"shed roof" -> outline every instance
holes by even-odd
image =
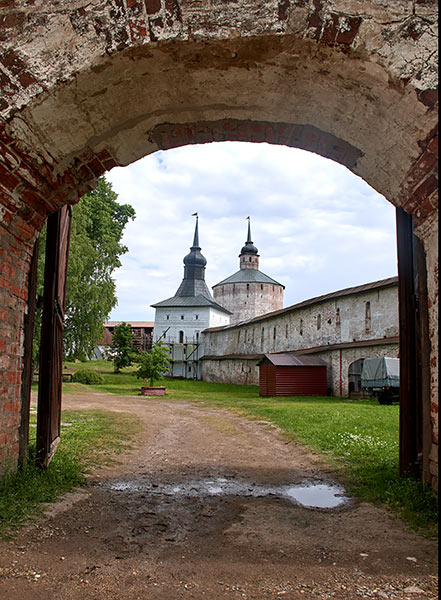
[[[272,354],[265,354],[258,365],[271,364],[275,366],[314,366],[326,367],[327,363],[322,359],[318,357],[307,355],[299,355],[292,353],[274,353]]]

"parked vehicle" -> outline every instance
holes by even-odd
[[[362,389],[366,391],[371,395],[377,398],[379,403],[383,405],[390,404],[395,400],[399,402],[399,387],[400,383],[399,362],[399,358],[385,357],[379,358],[369,358],[364,360],[361,376],[361,381]]]

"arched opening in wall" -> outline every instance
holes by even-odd
[[[304,74],[291,67],[292,46],[284,47],[285,41],[275,36],[268,59],[268,48],[261,48],[261,59],[256,62],[241,59],[234,68],[223,71],[226,78],[237,77],[230,85],[216,84],[218,71],[199,59],[200,55],[191,44],[186,48],[188,60],[181,62],[182,85],[171,90],[169,77],[151,68],[160,54],[162,71],[170,73],[176,64],[176,53],[160,45],[146,56],[142,48],[112,57],[100,58],[92,68],[88,63],[77,77],[68,77],[61,93],[58,84],[35,105],[23,110],[6,135],[17,136],[20,143],[16,146],[7,139],[8,148],[14,153],[12,171],[17,173],[8,181],[13,192],[17,186],[18,164],[24,155],[21,148],[29,149],[25,161],[35,173],[45,172],[37,184],[23,177],[20,190],[25,200],[19,217],[11,226],[11,234],[25,240],[23,271],[27,269],[30,251],[29,244],[47,212],[67,203],[93,185],[94,177],[119,164],[128,164],[159,149],[166,150],[191,144],[229,140],[261,142],[310,150],[339,162],[362,176],[397,205],[403,204],[419,227],[433,212],[433,176],[429,175],[425,186],[414,199],[413,192],[428,169],[410,173],[412,166],[426,150],[431,159],[434,139],[431,96],[403,93],[393,85],[384,65],[374,64],[382,72],[371,76],[370,69],[359,69],[358,57],[347,58],[345,54],[323,45],[320,53],[310,52],[311,40],[295,40],[300,52],[309,52]],[[185,77],[186,69],[195,69],[209,79]],[[24,307],[20,305],[14,323],[23,324]],[[211,48],[213,64],[219,65],[219,48]],[[269,66],[262,80],[255,75],[262,65]],[[339,84],[340,80],[351,81],[351,94]],[[26,125],[18,124],[30,122],[29,131],[39,132],[27,140]],[[254,40],[238,40],[238,46],[253,46]],[[146,86],[151,72],[157,86]],[[269,194],[271,211],[278,202]],[[412,320],[412,307],[410,302],[406,319]],[[390,143],[387,148],[380,142],[386,135]],[[323,69],[324,54],[331,70]],[[258,95],[254,87],[257,81],[262,81]],[[395,106],[393,123],[390,114],[389,106]],[[320,207],[316,207],[316,218],[323,217]],[[209,52],[204,48],[202,55],[208,59]],[[274,69],[274,60],[280,64],[280,69]],[[45,187],[44,177],[52,184]],[[413,127],[409,130],[409,113]],[[308,257],[300,256],[306,264]],[[104,62],[106,69],[97,65]],[[23,227],[22,219],[30,228]]]
[[[364,362],[365,358],[360,358],[350,364],[348,370],[348,375],[349,397],[356,398],[363,397],[363,390],[361,384],[361,375],[363,367]]]
[[[187,146],[155,154],[125,169],[115,169],[108,176],[120,194],[141,200],[136,209],[142,214],[146,207],[142,196],[147,190],[138,188],[136,182],[144,179],[155,182],[150,191],[151,197],[159,198],[155,229],[159,237],[152,236],[140,254],[153,256],[167,235],[167,228],[173,227],[175,243],[167,261],[167,271],[158,263],[151,272],[156,282],[168,280],[170,290],[162,289],[160,297],[172,296],[181,276],[182,248],[188,248],[193,224],[190,215],[197,209],[200,218],[199,227],[200,243],[207,260],[207,279],[210,284],[228,277],[234,270],[233,257],[245,240],[244,214],[252,214],[253,241],[259,248],[261,266],[272,277],[286,285],[285,306],[313,297],[394,276],[396,272],[395,209],[362,180],[340,165],[311,153],[279,146],[225,142],[226,143]],[[332,331],[339,343],[357,343],[361,340],[346,327],[353,316],[337,309],[325,322],[333,326]],[[299,334],[304,344],[314,345],[309,334],[311,328],[323,334],[332,328],[322,327],[322,314],[312,321],[301,318]],[[271,338],[259,340],[255,348],[248,348],[250,339],[245,331],[243,348],[251,352],[279,351],[274,328]],[[358,319],[365,333],[370,333],[371,305],[369,300]],[[185,173],[181,190],[174,183],[172,196],[167,190],[167,184],[160,190],[160,181],[175,176],[179,179]],[[327,179],[322,175],[328,169],[338,171],[341,187],[337,187],[332,178]],[[398,337],[398,317],[396,312],[387,336]],[[289,164],[288,173],[282,180],[286,187],[277,184],[284,164]],[[241,286],[237,282],[232,285],[231,293],[240,301]],[[280,294],[282,289],[271,284],[267,286],[269,293]],[[307,238],[313,243],[315,253],[306,251]],[[177,217],[165,221],[162,216],[166,212]],[[244,286],[246,297],[252,290],[248,282]],[[308,160],[315,164],[310,172],[306,165]],[[333,198],[337,199],[331,208],[325,204]],[[209,164],[216,165],[216,173],[210,172]],[[294,187],[297,195],[295,201],[290,200]],[[235,333],[238,345],[241,339],[240,330]],[[204,191],[204,178],[209,182],[208,191]],[[308,209],[300,201],[301,195],[307,201]],[[240,204],[235,203],[235,195],[243,198]],[[249,153],[253,159],[240,162]],[[260,151],[265,158],[261,163],[258,158]],[[340,219],[343,215],[350,216],[346,222]],[[384,340],[384,333],[378,332],[378,338]],[[225,179],[232,183],[231,187],[224,185]],[[282,350],[291,349],[288,341]],[[138,236],[131,234],[132,243]],[[349,385],[350,394],[356,390]],[[233,237],[238,241],[234,249]],[[322,177],[313,177],[319,171]],[[225,284],[219,288],[225,293]],[[120,301],[120,310],[126,303]],[[291,296],[293,289],[298,296]]]

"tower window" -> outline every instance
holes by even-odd
[[[198,320],[198,314],[196,314],[195,317],[196,320]]]
[[[274,327],[273,332],[273,338],[275,342],[276,339],[276,327]]]
[[[169,315],[166,315],[166,320],[169,320]]]
[[[245,287],[247,287],[247,291],[249,291],[250,286],[247,282],[247,286]]]
[[[184,315],[181,315],[181,320],[184,320]]]
[[[249,256],[249,262],[253,261],[252,260],[251,256],[250,258]]]
[[[179,331],[179,343],[183,343],[184,341],[184,333],[183,331]]]
[[[302,337],[303,334],[303,319],[300,319],[300,323],[299,332]]]
[[[341,323],[340,316],[340,310],[338,307],[336,310],[336,327],[340,327]]]
[[[263,289],[263,285],[262,283],[260,287],[261,289],[262,291]]]
[[[318,314],[317,317],[317,329],[318,331],[321,327],[321,314]]]

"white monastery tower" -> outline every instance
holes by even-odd
[[[198,361],[203,355],[203,336],[201,332],[208,328],[229,325],[231,312],[216,302],[210,292],[205,281],[205,270],[207,262],[201,251],[199,244],[198,223],[198,216],[195,212],[196,220],[193,244],[189,252],[184,259],[184,277],[174,296],[152,305],[155,309],[155,316],[153,336],[153,342],[161,340],[170,346],[173,360],[172,375],[194,378],[198,376]]]
[[[259,270],[259,257],[258,250],[251,240],[250,218],[248,216],[248,234],[246,243],[242,248],[239,256],[240,270],[229,277],[213,286],[214,300],[232,313],[231,324],[247,320],[283,308],[283,300],[284,286]]]

